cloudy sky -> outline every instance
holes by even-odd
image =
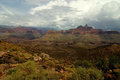
[[[83,25],[87,24],[94,27],[99,28],[110,30],[116,30],[120,29],[120,0],[0,0],[0,24],[9,25],[20,25],[29,26],[44,27],[57,28],[62,29],[66,29],[75,27],[79,25]]]

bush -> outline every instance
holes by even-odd
[[[19,57],[17,56],[14,57],[15,61],[19,61]]]
[[[92,67],[92,64],[86,60],[78,60],[75,64],[76,67],[82,66],[83,67],[88,68]]]
[[[117,67],[115,68],[120,68],[119,66],[120,62],[120,61],[118,56],[111,56],[109,59],[109,67],[112,68]]]
[[[49,67],[50,68],[56,67],[55,66],[55,65],[54,61],[49,60],[45,62],[45,65]]]
[[[6,73],[10,75],[16,72],[16,70],[14,69],[10,70]]]
[[[88,69],[89,77],[90,75],[90,80],[104,80],[103,74],[102,71],[101,71],[97,69]]]
[[[78,67],[77,69],[76,67],[76,72],[74,73],[73,74],[71,78],[68,79],[71,80],[104,80],[104,79],[103,75],[101,71],[97,69],[93,69],[91,68],[87,69],[82,67]]]
[[[28,62],[18,65],[15,70],[17,71],[11,70],[9,72],[10,76],[9,74],[4,80],[47,80],[47,76],[48,76],[47,72],[40,66],[35,64],[36,63],[32,61],[28,61]]]
[[[47,80],[60,80],[63,75],[61,74],[59,74],[52,70],[49,70],[49,79]]]

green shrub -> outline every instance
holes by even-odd
[[[11,75],[11,74],[16,72],[16,70],[14,69],[10,70],[6,73],[10,75]]]
[[[50,68],[55,67],[55,65],[54,61],[49,60],[45,62],[45,65],[49,67]]]
[[[87,69],[82,67],[78,67],[77,69],[76,67],[76,72],[74,73],[73,74],[71,78],[68,79],[71,80],[104,80],[104,79],[103,75],[101,71],[97,69],[93,69],[91,68]]]
[[[85,60],[78,60],[75,64],[76,67],[82,66],[83,67],[88,68],[92,67],[92,65],[89,61]]]
[[[28,62],[21,64],[16,67],[16,71],[12,70],[12,72],[10,69],[9,74],[11,75],[9,75],[4,79],[7,80],[47,80],[48,76],[47,78],[48,75],[46,71],[40,66],[35,64],[36,63],[32,61],[28,61]]]
[[[49,70],[49,79],[47,80],[60,80],[60,78],[64,75],[60,74],[59,74],[52,70]]]
[[[117,56],[111,56],[109,59],[109,66],[112,67],[120,68],[119,66],[120,62],[119,57]]]
[[[101,71],[97,69],[88,69],[88,73],[89,73],[90,80],[104,80],[103,74],[102,71]]]
[[[19,61],[19,57],[17,56],[14,57],[15,61]]]

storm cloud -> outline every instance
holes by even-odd
[[[0,24],[9,25],[22,25],[27,26],[46,27],[63,29],[67,29],[75,27],[86,24],[93,26],[97,28],[100,28],[108,30],[116,30],[120,29],[120,0],[13,0],[0,0]]]

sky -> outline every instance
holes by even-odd
[[[67,29],[76,27],[80,25],[84,25],[87,24],[94,27],[102,29],[111,30],[120,30],[120,0],[0,0],[0,24],[3,25],[11,25],[16,26],[20,25],[27,26],[46,27],[52,28]]]

